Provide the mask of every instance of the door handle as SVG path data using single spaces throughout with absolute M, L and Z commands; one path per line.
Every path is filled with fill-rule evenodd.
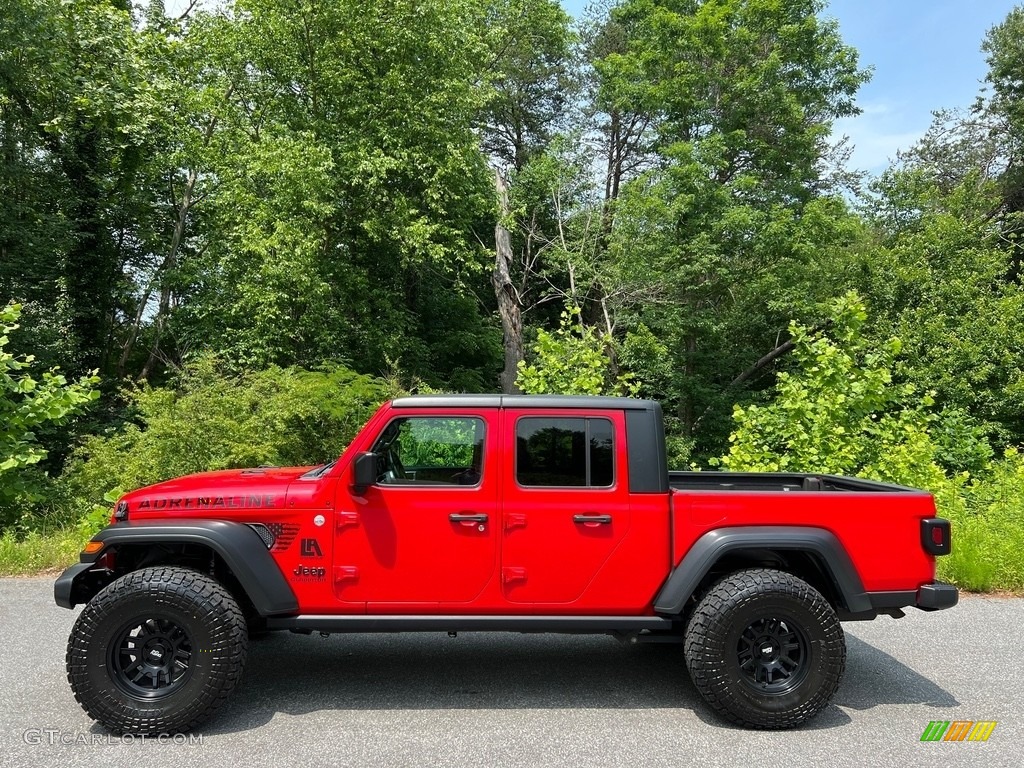
M 453 513 L 449 515 L 449 520 L 452 522 L 457 522 L 486 523 L 488 520 L 488 514 L 462 513 Z
M 599 515 L 575 514 L 573 518 L 574 523 L 581 524 L 599 524 L 597 525 L 611 524 L 612 520 L 612 516 L 607 514 Z

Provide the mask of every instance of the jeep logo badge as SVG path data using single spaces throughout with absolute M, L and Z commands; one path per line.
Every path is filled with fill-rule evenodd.
M 313 567 L 305 566 L 300 564 L 293 570 L 293 574 L 297 577 L 302 579 L 321 580 L 325 577 L 326 569 L 322 567 Z

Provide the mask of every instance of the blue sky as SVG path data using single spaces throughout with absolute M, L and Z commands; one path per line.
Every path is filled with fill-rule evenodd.
M 856 148 L 852 160 L 853 167 L 877 173 L 885 168 L 898 149 L 910 146 L 929 126 L 933 109 L 970 106 L 979 91 L 987 69 L 980 46 L 987 30 L 1001 21 L 1018 2 L 1011 0 L 831 0 L 825 15 L 836 18 L 844 40 L 859 50 L 861 67 L 874 66 L 873 79 L 862 87 L 857 100 L 863 114 L 838 122 L 835 132 L 848 135 Z M 576 16 L 588 4 L 587 0 L 562 0 L 563 7 Z

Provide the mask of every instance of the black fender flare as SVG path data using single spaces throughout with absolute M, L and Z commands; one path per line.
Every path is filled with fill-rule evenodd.
M 54 586 L 55 602 L 62 607 L 71 608 L 79 602 L 81 594 L 75 587 L 102 553 L 113 546 L 178 543 L 193 543 L 207 547 L 218 555 L 232 572 L 259 614 L 265 616 L 294 613 L 298 611 L 298 602 L 288 582 L 258 534 L 245 523 L 217 520 L 166 520 L 120 522 L 107 527 L 95 535 L 91 541 L 103 543 L 103 548 L 92 554 L 81 553 L 81 562 L 70 567 L 61 574 Z
M 681 615 L 688 601 L 704 578 L 723 556 L 748 550 L 793 551 L 810 553 L 819 560 L 845 604 L 846 611 L 853 613 L 870 611 L 873 607 L 870 598 L 847 552 L 836 536 L 826 529 L 798 526 L 746 526 L 717 529 L 707 532 L 696 541 L 670 576 L 656 597 L 654 607 L 657 613 L 667 615 Z

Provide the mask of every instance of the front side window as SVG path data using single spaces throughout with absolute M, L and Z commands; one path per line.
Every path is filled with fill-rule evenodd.
M 386 485 L 412 484 L 417 485 L 478 485 L 482 478 L 484 451 L 485 424 L 482 419 L 467 417 L 442 417 L 426 416 L 398 418 L 388 424 L 372 449 L 378 458 L 378 483 Z
M 574 487 L 610 487 L 614 480 L 614 429 L 610 420 L 598 418 L 540 418 L 529 417 L 518 420 L 516 428 L 516 475 L 518 483 L 523 486 Z

